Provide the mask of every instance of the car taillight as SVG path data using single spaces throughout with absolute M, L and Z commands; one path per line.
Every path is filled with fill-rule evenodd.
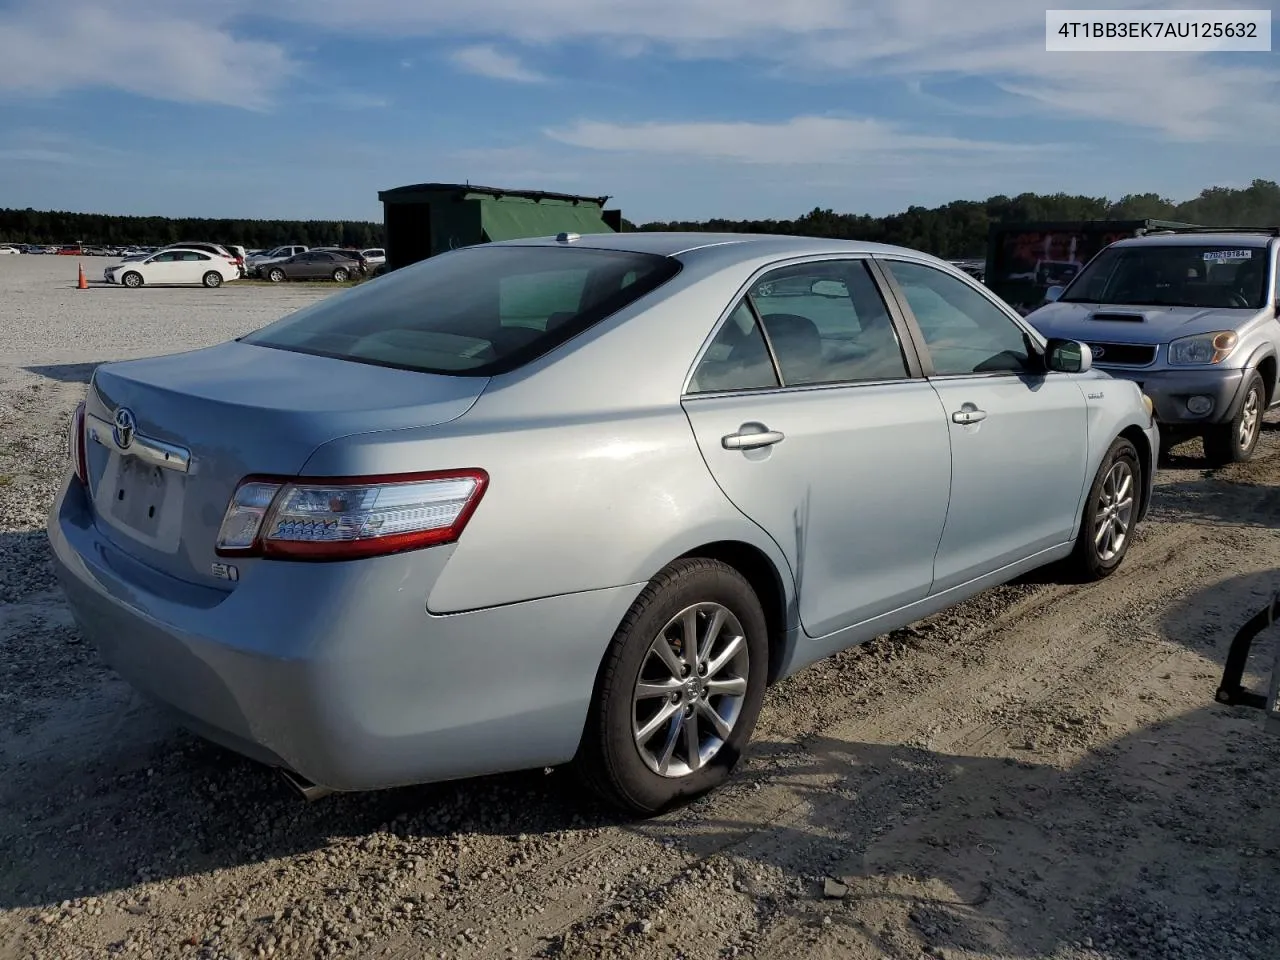
M 80 402 L 75 409 L 70 424 L 68 436 L 68 455 L 77 478 L 84 485 L 88 486 L 87 452 L 85 434 L 85 402 Z
M 218 534 L 217 554 L 300 560 L 336 560 L 378 556 L 457 541 L 485 491 L 489 476 L 481 469 L 345 478 L 288 478 L 250 477 L 241 482 L 232 497 Z

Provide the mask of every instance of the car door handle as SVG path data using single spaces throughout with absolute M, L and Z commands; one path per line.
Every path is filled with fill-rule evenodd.
M 777 431 L 764 430 L 759 432 L 741 432 L 724 436 L 721 443 L 725 449 L 736 450 L 754 449 L 773 445 L 784 439 L 784 434 Z
M 966 404 L 961 410 L 953 412 L 952 419 L 956 424 L 971 424 L 979 422 L 987 418 L 987 412 L 979 409 L 971 404 Z

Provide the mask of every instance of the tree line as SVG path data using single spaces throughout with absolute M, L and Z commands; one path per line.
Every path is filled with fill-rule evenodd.
M 1161 219 L 1207 226 L 1280 226 L 1280 183 L 1256 178 L 1247 188 L 1209 187 L 1192 200 L 1177 202 L 1154 193 L 1126 195 L 1118 200 L 1061 193 L 1049 195 L 1026 193 L 1013 197 L 995 196 L 983 201 L 955 201 L 932 209 L 914 205 L 903 212 L 882 217 L 854 214 L 839 214 L 830 209 L 817 208 L 793 220 L 729 220 L 655 222 L 639 225 L 638 230 L 661 230 L 771 233 L 857 240 L 901 245 L 951 259 L 984 257 L 989 228 L 992 223 L 1113 219 Z
M 371 222 L 320 220 L 272 220 L 177 218 L 150 216 L 126 216 L 0 208 L 0 242 L 40 244 L 82 243 L 105 246 L 159 246 L 184 241 L 231 242 L 252 249 L 266 249 L 286 244 L 300 244 L 310 246 L 342 246 L 360 249 L 383 246 L 383 224 Z
M 906 211 L 882 217 L 836 212 L 819 207 L 792 220 L 735 220 L 720 218 L 703 221 L 650 222 L 637 225 L 625 220 L 623 229 L 774 233 L 890 243 L 922 250 L 948 259 L 984 256 L 989 226 L 994 223 L 1036 221 L 1157 218 L 1210 226 L 1280 226 L 1280 183 L 1256 178 L 1247 188 L 1209 187 L 1191 200 L 1177 202 L 1154 193 L 1124 195 L 1118 200 L 1069 194 L 998 196 L 979 201 L 956 201 L 937 207 L 910 206 Z M 252 248 L 268 248 L 293 242 L 310 246 L 340 245 L 361 248 L 384 245 L 383 224 L 357 221 L 212 219 L 120 216 L 0 208 L 0 242 L 54 244 L 73 242 L 102 245 L 162 245 L 181 241 L 209 240 L 236 243 Z

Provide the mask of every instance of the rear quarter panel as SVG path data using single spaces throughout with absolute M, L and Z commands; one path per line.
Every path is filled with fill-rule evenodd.
M 491 479 L 482 501 L 429 594 L 428 607 L 435 614 L 453 613 L 557 595 L 645 582 L 676 557 L 712 541 L 742 540 L 765 553 L 787 581 L 787 568 L 775 544 L 727 500 L 705 466 L 686 418 L 678 406 L 615 418 L 537 420 L 494 416 L 495 397 L 485 396 L 470 413 L 454 423 L 428 429 L 394 431 L 350 437 L 324 445 L 309 460 L 303 473 L 318 475 L 372 474 L 471 467 L 485 468 Z

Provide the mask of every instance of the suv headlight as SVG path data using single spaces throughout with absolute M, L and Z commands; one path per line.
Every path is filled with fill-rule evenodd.
M 1185 337 L 1172 341 L 1169 346 L 1168 359 L 1169 364 L 1185 365 L 1192 364 L 1217 364 L 1230 356 L 1238 342 L 1237 333 L 1230 331 L 1222 331 Z

